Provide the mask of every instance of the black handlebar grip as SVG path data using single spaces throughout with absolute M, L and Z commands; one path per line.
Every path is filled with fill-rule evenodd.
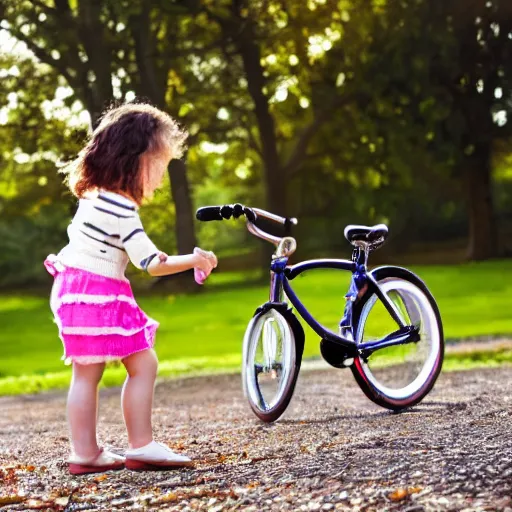
M 257 218 L 256 214 L 253 210 L 238 203 L 233 205 L 213 206 L 201 207 L 196 212 L 196 219 L 200 221 L 208 221 L 229 219 L 232 217 L 236 219 L 243 215 L 251 222 L 255 222 Z
M 220 209 L 220 214 L 223 219 L 230 219 L 233 213 L 233 207 L 230 205 L 223 205 Z
M 237 203 L 233 205 L 233 216 L 236 220 L 237 219 L 242 215 L 244 215 L 244 207 L 242 204 L 238 203 Z
M 223 216 L 221 214 L 221 207 L 217 206 L 209 206 L 200 208 L 196 212 L 196 220 L 207 222 L 205 221 L 223 220 Z
M 257 215 L 256 214 L 252 209 L 248 207 L 244 207 L 243 212 L 247 219 L 249 221 L 254 223 L 257 219 Z

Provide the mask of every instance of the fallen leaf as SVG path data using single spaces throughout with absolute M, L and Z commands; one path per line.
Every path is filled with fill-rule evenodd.
M 154 505 L 166 503 L 174 502 L 178 501 L 178 496 L 175 492 L 171 492 L 164 495 L 158 497 L 151 500 L 151 504 Z
M 407 490 L 408 494 L 415 494 L 420 492 L 424 489 L 421 487 L 418 486 L 414 487 L 409 487 Z
M 102 475 L 98 476 L 93 479 L 95 482 L 99 483 L 107 479 L 108 477 L 107 473 Z
M 35 510 L 44 508 L 48 508 L 49 504 L 45 501 L 37 499 L 29 499 L 26 503 L 26 505 L 28 509 Z
M 17 495 L 7 495 L 5 496 L 0 496 L 0 505 L 6 505 L 20 503 L 24 501 L 25 501 L 25 497 Z
M 64 507 L 68 505 L 69 499 L 69 497 L 59 497 L 54 500 L 54 501 L 56 505 Z
M 252 458 L 248 460 L 252 462 L 257 462 L 272 459 L 270 458 L 274 458 L 274 456 L 260 456 L 258 457 L 252 457 Z
M 396 502 L 404 500 L 408 495 L 408 491 L 402 488 L 400 488 L 388 495 L 391 500 Z
M 6 467 L 2 469 L 0 469 L 0 481 L 4 481 L 3 482 L 12 484 L 16 482 L 17 480 L 16 472 L 14 467 Z

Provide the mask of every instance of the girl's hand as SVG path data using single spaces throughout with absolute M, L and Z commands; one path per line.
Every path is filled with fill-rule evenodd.
M 168 255 L 167 254 L 163 252 L 159 252 L 158 255 L 159 261 L 162 263 L 168 260 Z
M 216 257 L 214 253 L 210 251 L 205 251 L 199 248 L 194 249 L 195 262 L 194 267 L 206 273 L 206 275 L 209 275 L 213 269 L 217 267 L 218 262 Z

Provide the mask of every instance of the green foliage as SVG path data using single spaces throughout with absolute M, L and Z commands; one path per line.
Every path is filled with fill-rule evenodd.
M 62 210 L 54 207 L 44 207 L 35 215 L 21 215 L 0 220 L 0 286 L 5 286 L 11 288 L 17 285 L 35 286 L 41 283 L 48 283 L 48 278 L 44 270 L 43 262 L 47 255 L 56 251 L 65 245 L 66 229 L 67 222 Z
M 5 116 L 0 126 L 0 286 L 33 285 L 48 281 L 43 265 L 43 260 L 49 253 L 57 251 L 66 243 L 66 228 L 74 208 L 74 201 L 63 185 L 61 176 L 57 174 L 57 162 L 68 159 L 79 150 L 79 142 L 85 135 L 85 130 L 80 125 L 70 126 L 68 120 L 57 117 L 55 109 L 65 109 L 70 97 L 55 100 L 60 81 L 50 67 L 39 63 L 28 57 L 17 57 L 13 55 L 0 55 L 0 59 L 5 69 L 0 96 L 0 104 L 9 106 L 3 110 Z
M 173 114 L 190 132 L 187 161 L 194 206 L 238 201 L 262 207 L 270 204 L 302 219 L 296 232 L 304 247 L 317 250 L 339 246 L 345 222 L 390 222 L 395 243 L 403 246 L 424 237 L 435 241 L 466 236 L 468 209 L 465 205 L 468 170 L 485 168 L 492 152 L 498 185 L 494 187 L 498 217 L 505 223 L 510 215 L 510 186 L 506 185 L 510 169 L 511 67 L 508 63 L 512 41 L 511 3 L 503 0 L 465 2 L 456 0 L 435 3 L 424 0 L 385 1 L 345 0 L 270 2 L 187 0 L 176 2 L 61 0 L 57 2 L 1 0 L 2 30 L 28 45 L 28 51 L 1 53 L 0 128 L 0 220 L 3 277 L 0 285 L 30 283 L 47 278 L 36 262 L 45 251 L 57 251 L 65 240 L 65 234 L 57 235 L 74 211 L 74 201 L 62 185 L 55 163 L 74 157 L 87 135 L 86 109 L 93 121 L 109 102 L 144 96 Z M 177 213 L 171 199 L 169 182 L 141 212 L 148 231 L 162 249 L 172 253 L 178 245 L 174 231 Z M 207 223 L 196 226 L 200 244 L 225 252 L 255 246 L 240 223 Z M 31 254 L 35 260 L 16 272 L 18 254 Z
M 510 68 L 507 63 L 512 47 L 512 10 L 509 2 L 502 1 L 465 3 L 455 0 L 435 4 L 421 0 L 382 3 L 379 7 L 361 1 L 351 14 L 356 26 L 345 25 L 346 36 L 326 54 L 324 67 L 333 76 L 341 71 L 345 78 L 342 87 L 353 99 L 341 109 L 339 117 L 328 120 L 313 143 L 311 154 L 315 155 L 310 165 L 306 162 L 302 169 L 301 184 L 308 211 L 322 211 L 322 202 L 326 202 L 339 218 L 346 216 L 346 206 L 339 200 L 341 186 L 347 191 L 344 195 L 355 210 L 354 216 L 370 221 L 387 220 L 401 240 L 413 237 L 415 231 L 422 234 L 428 226 L 442 238 L 466 232 L 464 219 L 469 215 L 471 235 L 492 231 L 493 213 L 489 180 L 485 176 L 489 171 L 491 150 L 500 144 L 502 153 L 510 154 L 510 112 L 512 94 Z M 480 246 L 491 245 L 492 239 L 492 235 L 476 240 Z M 316 187 L 314 170 L 321 175 L 322 185 Z M 507 208 L 502 198 L 496 205 Z M 319 154 L 323 165 L 318 169 Z

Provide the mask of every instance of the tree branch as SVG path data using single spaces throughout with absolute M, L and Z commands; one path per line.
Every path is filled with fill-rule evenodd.
M 247 131 L 249 138 L 249 147 L 250 147 L 257 152 L 259 156 L 263 158 L 263 151 L 261 147 L 258 143 L 251 130 L 249 128 Z
M 204 5 L 202 5 L 201 10 L 201 12 L 203 12 L 212 20 L 218 23 L 220 26 L 225 28 L 228 23 L 229 23 L 229 19 L 224 18 L 216 14 L 209 9 Z
M 40 8 L 46 13 L 55 13 L 55 9 L 50 6 L 39 0 L 30 0 L 30 3 L 35 6 Z
M 135 45 L 135 55 L 139 77 L 139 83 L 140 85 L 139 94 L 150 98 L 155 104 L 161 108 L 165 108 L 165 84 L 161 78 L 157 64 L 157 58 L 158 54 L 151 29 L 150 24 L 150 8 L 149 4 L 145 4 L 141 12 L 129 17 L 128 22 L 129 29 L 132 35 Z M 166 66 L 170 66 L 169 61 Z
M 57 10 L 63 13 L 67 14 L 71 14 L 71 10 L 69 2 L 69 0 L 54 0 L 54 3 Z
M 300 165 L 306 154 L 308 146 L 312 138 L 318 131 L 322 124 L 323 124 L 331 118 L 336 109 L 351 102 L 355 99 L 352 95 L 345 96 L 336 98 L 329 106 L 318 113 L 310 124 L 304 129 L 295 146 L 286 164 L 284 165 L 283 170 L 287 178 L 292 178 L 296 173 Z
M 40 60 L 53 67 L 64 76 L 71 86 L 73 82 L 77 86 L 81 85 L 77 77 L 85 74 L 84 66 L 79 57 L 76 42 L 73 38 L 76 37 L 77 27 L 76 21 L 72 16 L 70 11 L 54 9 L 44 4 L 39 0 L 30 0 L 33 4 L 41 7 L 48 15 L 48 24 L 42 24 L 39 22 L 37 12 L 33 10 L 26 13 L 27 19 L 36 25 L 36 29 L 35 34 L 44 40 L 47 48 L 54 48 L 60 50 L 60 58 L 57 60 L 52 58 L 50 53 L 44 48 L 39 47 L 32 41 L 33 35 L 25 36 L 21 30 L 24 25 L 14 26 L 11 30 L 13 36 L 27 44 Z M 74 78 L 67 70 L 73 69 L 77 72 Z M 46 53 L 47 58 L 43 59 L 42 52 Z M 63 52 L 61 45 L 65 45 Z M 37 48 L 39 48 L 39 53 L 36 52 Z M 64 4 L 68 0 L 63 0 Z M 67 41 L 64 39 L 68 37 Z
M 46 64 L 56 69 L 68 82 L 74 89 L 77 84 L 74 78 L 70 73 L 62 61 L 55 59 L 44 49 L 35 44 L 31 38 L 26 36 L 20 31 L 12 28 L 5 29 L 14 37 L 25 44 L 41 62 Z
M 95 126 L 104 108 L 106 103 L 111 101 L 113 97 L 113 90 L 111 74 L 112 68 L 112 45 L 106 36 L 106 27 L 101 18 L 101 13 L 102 3 L 97 0 L 81 0 L 78 5 L 79 38 L 83 45 L 88 57 L 88 68 L 94 72 L 95 77 L 95 81 L 91 83 L 88 80 L 85 85 L 90 92 L 88 100 L 91 102 L 86 106 L 91 116 L 93 126 Z

